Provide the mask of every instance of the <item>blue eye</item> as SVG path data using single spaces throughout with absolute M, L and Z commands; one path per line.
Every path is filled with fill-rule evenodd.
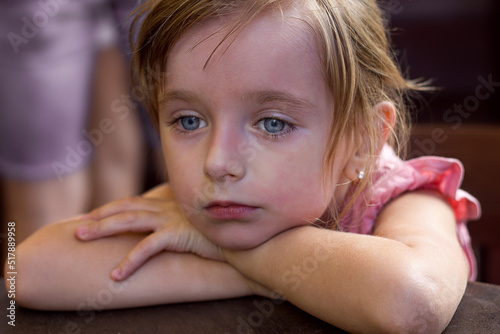
M 272 134 L 274 134 L 282 132 L 287 124 L 283 121 L 275 118 L 267 118 L 263 120 L 263 122 L 264 130 Z
M 181 125 L 183 129 L 189 131 L 193 131 L 199 129 L 201 124 L 202 124 L 202 120 L 200 118 L 193 116 L 185 116 L 179 119 Z
M 297 130 L 296 126 L 286 121 L 282 120 L 278 118 L 268 117 L 270 118 L 264 118 L 258 121 L 258 123 L 254 126 L 264 132 L 263 134 L 272 139 L 276 139 L 283 138 L 288 135 Z

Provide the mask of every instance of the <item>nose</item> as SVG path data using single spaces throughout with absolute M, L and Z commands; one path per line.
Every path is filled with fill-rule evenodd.
M 244 177 L 246 170 L 246 163 L 244 158 L 239 151 L 240 144 L 244 141 L 244 136 L 241 130 L 229 124 L 222 125 L 214 129 L 209 144 L 206 158 L 204 166 L 204 172 L 206 176 L 214 182 L 237 181 Z

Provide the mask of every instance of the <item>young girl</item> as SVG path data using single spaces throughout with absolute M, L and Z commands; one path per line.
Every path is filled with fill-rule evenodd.
M 463 172 L 459 161 L 428 156 L 403 163 L 386 142 L 397 148 L 403 145 L 405 130 L 403 95 L 421 86 L 403 79 L 391 55 L 380 10 L 374 0 L 235 0 L 166 1 L 147 2 L 134 54 L 134 66 L 141 85 L 147 93 L 145 103 L 160 131 L 170 184 L 157 187 L 145 195 L 116 201 L 82 216 L 42 229 L 17 248 L 17 302 L 29 308 L 48 309 L 116 308 L 226 298 L 255 294 L 273 297 L 279 295 L 318 318 L 351 332 L 385 332 L 442 331 L 451 319 L 464 292 L 467 280 L 475 278 L 475 266 L 465 222 L 480 215 L 478 201 L 458 189 Z M 87 301 L 104 289 L 110 289 L 114 296 L 104 305 L 93 305 Z

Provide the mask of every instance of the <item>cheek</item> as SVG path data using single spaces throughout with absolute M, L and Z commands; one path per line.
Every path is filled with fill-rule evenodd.
M 202 165 L 200 161 L 201 154 L 190 153 L 188 154 L 181 148 L 172 146 L 164 142 L 162 146 L 164 154 L 166 168 L 169 179 L 169 181 L 180 204 L 184 204 L 192 198 L 194 193 L 199 192 L 198 186 L 199 188 L 198 178 L 203 176 Z
M 297 217 L 307 219 L 320 217 L 326 209 L 330 201 L 329 196 L 324 193 L 324 189 L 321 183 L 316 176 L 308 175 L 310 176 L 297 177 L 296 182 L 290 183 L 278 194 L 278 199 L 281 203 L 281 209 Z
M 183 177 L 184 174 L 189 174 L 184 172 L 191 172 L 199 167 L 201 154 L 195 145 L 189 145 L 173 138 L 172 134 L 169 134 L 169 130 L 164 129 L 161 134 L 162 148 L 166 167 L 170 177 L 173 178 L 174 174 L 177 177 Z
M 273 163 L 267 165 L 267 168 L 263 169 L 258 177 L 262 186 L 260 193 L 270 201 L 276 204 L 276 209 L 286 213 L 299 215 L 303 218 L 317 217 L 321 216 L 328 205 L 331 197 L 330 194 L 325 194 L 325 189 L 322 176 L 323 170 L 323 152 L 319 150 L 315 152 L 310 149 L 306 149 L 279 155 L 279 159 L 270 157 L 266 160 L 272 159 Z

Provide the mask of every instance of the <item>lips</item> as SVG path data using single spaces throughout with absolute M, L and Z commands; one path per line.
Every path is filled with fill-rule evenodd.
M 259 209 L 258 207 L 250 206 L 244 204 L 232 202 L 213 202 L 208 205 L 205 208 L 206 213 L 212 218 L 218 220 L 239 220 L 243 219 L 248 218 L 257 212 Z

